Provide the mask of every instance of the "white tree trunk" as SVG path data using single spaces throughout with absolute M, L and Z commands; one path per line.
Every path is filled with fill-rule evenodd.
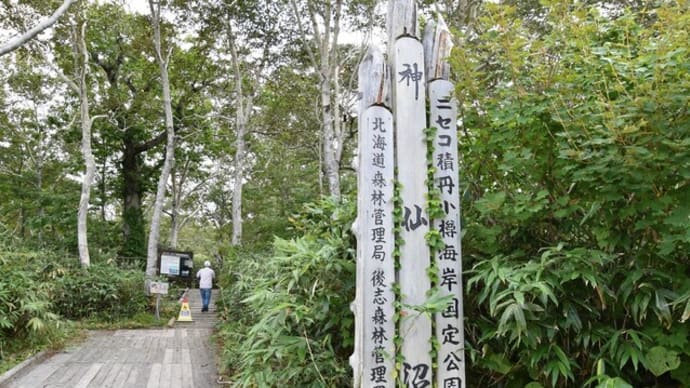
M 157 271 L 157 248 L 159 243 L 160 231 L 160 222 L 163 205 L 165 199 L 167 183 L 174 160 L 174 130 L 169 79 L 167 69 L 168 58 L 164 58 L 161 51 L 160 18 L 160 3 L 153 0 L 149 0 L 149 4 L 151 12 L 151 19 L 154 32 L 154 45 L 161 75 L 161 84 L 163 92 L 163 102 L 165 114 L 165 123 L 167 138 L 164 165 L 158 182 L 156 195 L 151 222 L 148 243 L 146 273 L 147 277 L 155 276 Z
M 332 110 L 331 91 L 330 80 L 324 77 L 321 87 L 321 103 L 323 126 L 323 151 L 326 177 L 328 184 L 329 194 L 334 197 L 339 198 L 341 194 L 339 174 L 339 165 L 336 154 L 336 148 L 341 145 L 337 144 L 334 125 L 334 118 Z
M 328 0 L 324 5 L 312 3 L 316 0 L 306 0 L 307 9 L 298 10 L 296 0 L 290 0 L 294 15 L 298 22 L 303 40 L 313 66 L 318 71 L 320 79 L 320 106 L 322 122 L 322 138 L 323 168 L 328 184 L 329 194 L 339 199 L 341 195 L 340 180 L 340 165 L 339 156 L 343 146 L 339 132 L 340 126 L 334 123 L 341 118 L 334 115 L 335 109 L 333 104 L 337 102 L 337 81 L 336 74 L 338 62 L 337 44 L 340 28 L 342 8 L 342 0 Z M 312 36 L 307 39 L 307 32 L 303 24 L 302 15 L 306 11 L 310 19 Z M 324 11 L 323 15 L 318 15 L 317 8 L 323 7 Z M 307 43 L 313 41 L 316 50 Z M 318 51 L 318 60 L 315 51 Z
M 248 117 L 251 110 L 251 98 L 245 98 L 242 87 L 243 75 L 240 68 L 238 55 L 235 43 L 235 36 L 231 27 L 229 24 L 229 43 L 235 81 L 236 103 L 236 115 L 235 119 L 236 127 L 236 150 L 234 164 L 233 178 L 232 223 L 233 227 L 231 245 L 236 246 L 241 245 L 243 225 L 242 210 L 242 197 L 244 178 L 244 166 L 246 143 L 245 137 L 247 132 L 247 127 Z
M 232 213 L 232 222 L 233 226 L 231 242 L 233 246 L 241 245 L 243 228 L 242 205 L 242 201 L 243 181 L 244 177 L 243 170 L 246 143 L 245 142 L 244 137 L 246 133 L 246 125 L 243 124 L 237 128 L 236 152 L 234 165 L 233 184 Z
M 81 128 L 82 132 L 81 149 L 85 165 L 85 172 L 81 186 L 81 195 L 79 204 L 77 230 L 78 236 L 78 247 L 80 262 L 82 266 L 90 266 L 90 260 L 88 241 L 87 224 L 90 199 L 90 192 L 95 174 L 96 166 L 94 156 L 92 152 L 91 137 L 92 120 L 89 116 L 89 102 L 87 88 L 86 77 L 88 70 L 88 54 L 85 39 L 86 24 L 84 21 L 79 38 L 79 50 L 76 51 L 82 55 L 81 67 L 81 71 L 78 88 L 79 92 L 80 104 Z
M 180 179 L 179 183 L 177 179 L 177 170 L 174 164 L 171 169 L 171 197 L 170 220 L 170 226 L 169 245 L 171 249 L 176 249 L 177 245 L 179 229 L 180 225 L 179 220 L 179 210 L 184 182 L 184 172 Z
M 16 49 L 24 44 L 44 30 L 54 24 L 67 10 L 72 3 L 77 0 L 64 0 L 62 5 L 48 18 L 44 20 L 28 31 L 12 39 L 4 45 L 0 47 L 0 56 L 8 53 Z

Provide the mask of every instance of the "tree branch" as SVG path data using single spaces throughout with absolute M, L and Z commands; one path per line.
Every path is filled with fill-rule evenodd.
M 301 37 L 303 41 L 303 44 L 313 65 L 318 69 L 316 58 L 314 54 L 313 50 L 310 44 L 308 44 L 306 35 L 306 31 L 303 25 L 301 17 L 296 5 L 295 0 L 290 0 L 290 5 L 292 6 L 294 15 L 297 20 L 298 25 Z M 319 32 L 316 30 L 315 34 Z
M 136 153 L 140 153 L 148 150 L 160 144 L 165 140 L 167 139 L 167 133 L 164 131 L 154 138 L 144 143 L 139 144 L 134 147 Z
M 5 45 L 0 48 L 0 56 L 4 55 L 18 48 L 33 38 L 41 32 L 55 23 L 59 17 L 63 15 L 75 0 L 64 0 L 63 4 L 47 19 L 46 19 L 25 33 L 12 39 Z

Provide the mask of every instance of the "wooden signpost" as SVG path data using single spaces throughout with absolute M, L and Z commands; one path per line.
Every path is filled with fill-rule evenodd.
M 394 383 L 394 360 L 389 356 L 395 354 L 394 343 L 395 328 L 394 323 L 394 307 L 391 302 L 395 300 L 393 285 L 395 278 L 394 261 L 392 253 L 394 244 L 393 217 L 393 120 L 390 110 L 381 106 L 371 106 L 366 110 L 363 118 L 365 123 L 365 135 L 369 141 L 369 147 L 363 147 L 362 163 L 373 168 L 362 170 L 369 172 L 362 175 L 363 181 L 369 183 L 363 190 L 363 195 L 374 206 L 363 209 L 361 216 L 362 226 L 366 236 L 362 251 L 364 262 L 364 293 L 365 297 L 364 312 L 364 369 L 367 375 L 373 378 L 373 382 L 379 384 Z
M 400 184 L 400 207 L 402 211 L 402 223 L 400 231 L 400 240 L 404 242 L 400 247 L 400 263 L 399 276 L 401 301 L 402 307 L 400 313 L 400 330 L 402 342 L 401 351 L 404 359 L 402 373 L 403 381 L 410 386 L 423 385 L 431 381 L 431 320 L 429 316 L 418 311 L 414 307 L 423 305 L 431 286 L 427 273 L 430 263 L 430 250 L 425 238 L 430 228 L 426 205 L 428 191 L 426 182 L 427 178 L 426 139 L 424 131 L 426 127 L 425 98 L 426 85 L 424 71 L 424 56 L 422 43 L 414 37 L 402 36 L 395 40 L 393 59 L 393 109 L 395 116 L 396 149 L 398 174 L 397 179 Z
M 453 85 L 445 80 L 435 80 L 430 83 L 431 118 L 437 123 L 437 134 L 434 140 L 434 155 L 435 166 L 434 183 L 441 193 L 441 201 L 445 217 L 435 221 L 434 227 L 440 232 L 443 242 L 443 248 L 434 253 L 438 274 L 440 295 L 451 297 L 451 302 L 445 310 L 435 316 L 435 324 L 436 338 L 439 344 L 437 381 L 439 387 L 450 386 L 465 387 L 462 383 L 464 374 L 464 338 L 462 316 L 463 307 L 462 298 L 462 276 L 460 234 L 460 207 L 458 191 L 457 139 L 456 126 L 457 104 L 451 96 L 453 92 Z
M 439 280 L 438 287 L 440 295 L 451 297 L 451 302 L 444 311 L 435 314 L 435 333 L 439 346 L 437 357 L 438 370 L 436 375 L 437 387 L 465 388 L 464 334 L 463 313 L 460 221 L 460 192 L 458 164 L 457 129 L 457 101 L 454 97 L 454 85 L 448 81 L 450 70 L 445 59 L 449 56 L 452 46 L 451 35 L 442 19 L 437 23 L 429 23 L 424 35 L 434 37 L 424 40 L 428 78 L 429 82 L 428 91 L 430 108 L 429 125 L 436 128 L 436 134 L 433 142 L 434 187 L 439 191 L 444 217 L 435 221 L 434 227 L 440 234 L 443 241 L 443 248 L 434 253 Z
M 460 212 L 460 191 L 457 144 L 457 101 L 453 98 L 454 86 L 448 80 L 450 71 L 446 60 L 451 48 L 450 34 L 442 21 L 428 24 L 423 45 L 417 37 L 416 10 L 413 0 L 391 0 L 389 4 L 388 27 L 389 45 L 387 64 L 377 49 L 370 49 L 359 68 L 360 81 L 358 193 L 358 216 L 353 228 L 357 237 L 357 290 L 352 309 L 355 314 L 355 351 L 350 360 L 354 373 L 354 386 L 378 388 L 402 386 L 412 388 L 465 388 Z M 444 215 L 441 219 L 429 220 L 427 200 L 430 187 L 439 193 Z M 430 316 L 423 307 L 432 292 L 450 300 L 446 307 Z M 431 253 L 426 237 L 431 229 L 442 237 L 443 248 Z M 434 127 L 436 135 L 432 142 L 432 160 L 427 160 L 427 127 Z M 427 182 L 429 162 L 434 166 L 433 182 Z M 398 198 L 394 198 L 393 181 L 399 184 Z M 428 272 L 433 268 L 437 271 L 434 285 Z M 432 334 L 439 346 L 432 350 Z M 426 114 L 427 98 L 429 102 L 429 123 Z
M 358 283 L 362 292 L 357 295 L 363 298 L 355 309 L 361 311 L 361 330 L 356 341 L 361 347 L 361 356 L 351 361 L 358 364 L 363 376 L 356 376 L 355 381 L 363 378 L 378 387 L 395 387 L 395 352 L 394 291 L 395 273 L 393 251 L 395 238 L 393 220 L 394 190 L 394 144 L 393 117 L 390 111 L 384 104 L 388 73 L 381 51 L 371 48 L 360 66 L 360 74 L 369 73 L 360 84 L 362 96 L 359 141 L 359 188 L 358 211 L 355 231 L 358 236 L 358 265 L 360 269 Z
M 162 294 L 168 294 L 169 284 L 168 282 L 154 281 L 150 283 L 149 293 L 156 295 L 156 301 L 155 316 L 158 321 L 160 318 L 160 299 Z

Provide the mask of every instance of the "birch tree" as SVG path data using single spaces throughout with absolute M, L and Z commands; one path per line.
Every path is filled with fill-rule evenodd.
M 163 167 L 158 183 L 156 196 L 151 221 L 147 251 L 146 276 L 149 277 L 156 275 L 157 251 L 157 247 L 159 242 L 160 230 L 160 220 L 166 192 L 166 186 L 174 160 L 174 130 L 170 88 L 168 76 L 168 61 L 169 55 L 164 57 L 161 47 L 160 16 L 160 1 L 149 0 L 149 6 L 151 14 L 151 22 L 154 32 L 154 47 L 156 59 L 159 65 L 163 98 L 163 104 L 165 116 L 165 123 L 167 138 L 165 150 L 165 159 Z
M 242 236 L 242 195 L 244 175 L 244 166 L 246 143 L 245 137 L 247 133 L 247 124 L 253 102 L 253 96 L 250 94 L 246 95 L 243 91 L 243 74 L 241 70 L 236 45 L 236 36 L 233 30 L 231 21 L 228 24 L 228 46 L 231 56 L 232 65 L 235 81 L 236 110 L 235 115 L 236 139 L 235 143 L 236 147 L 234 164 L 233 185 L 232 212 L 232 224 L 233 226 L 231 243 L 235 246 L 240 245 Z
M 81 152 L 85 167 L 81 182 L 81 188 L 77 219 L 77 244 L 80 262 L 82 266 L 90 266 L 90 258 L 88 240 L 88 214 L 90 202 L 91 187 L 93 183 L 96 169 L 96 165 L 91 145 L 92 129 L 94 120 L 102 116 L 91 117 L 90 114 L 87 78 L 89 66 L 89 54 L 86 44 L 86 33 L 87 23 L 85 18 L 71 26 L 71 41 L 74 76 L 74 80 L 66 76 L 52 61 L 51 49 L 46 45 L 30 40 L 41 31 L 53 25 L 61 15 L 65 13 L 73 1 L 65 1 L 61 7 L 49 18 L 30 30 L 20 37 L 14 39 L 0 50 L 0 55 L 13 50 L 24 44 L 29 45 L 62 80 L 78 95 L 79 109 L 78 113 L 81 130 Z
M 309 59 L 319 78 L 319 90 L 320 94 L 319 105 L 322 123 L 322 152 L 323 164 L 322 169 L 328 183 L 329 194 L 334 197 L 339 198 L 341 194 L 340 181 L 340 159 L 343 143 L 343 133 L 339 120 L 339 108 L 337 104 L 338 76 L 338 39 L 340 32 L 343 1 L 339 0 L 320 1 L 308 0 L 298 5 L 297 0 L 290 0 L 290 4 L 299 29 L 300 35 Z
M 267 66 L 271 61 L 271 46 L 280 42 L 277 32 L 282 24 L 276 16 L 277 12 L 276 5 L 269 1 L 258 1 L 244 9 L 233 9 L 232 5 L 225 8 L 229 13 L 226 19 L 226 31 L 227 49 L 230 55 L 234 86 L 235 107 L 234 120 L 236 137 L 235 142 L 235 151 L 232 182 L 233 186 L 232 207 L 232 245 L 240 245 L 242 241 L 243 227 L 243 195 L 245 176 L 248 165 L 248 152 L 247 137 L 251 131 L 250 120 L 254 107 L 255 95 L 261 90 L 266 76 L 265 71 Z M 248 55 L 241 55 L 239 49 L 243 49 L 246 54 L 251 50 L 261 53 L 255 60 Z M 247 29 L 239 34 L 234 25 L 242 26 Z M 239 45 L 244 39 L 245 43 L 244 48 Z
M 82 135 L 81 144 L 81 150 L 85 166 L 85 173 L 82 180 L 79 206 L 77 227 L 78 247 L 80 262 L 82 266 L 90 266 L 90 261 L 87 227 L 91 188 L 95 176 L 96 166 L 91 144 L 92 130 L 93 121 L 96 117 L 91 118 L 89 111 L 89 103 L 87 77 L 89 65 L 85 34 L 87 24 L 85 20 L 81 26 L 80 34 L 74 34 L 75 50 L 75 59 L 81 58 L 81 63 L 79 69 L 79 73 L 78 84 L 71 83 L 72 88 L 76 90 L 79 96 L 80 105 L 81 131 Z

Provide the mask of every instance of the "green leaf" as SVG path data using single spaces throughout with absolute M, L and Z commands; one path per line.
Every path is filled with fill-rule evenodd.
M 475 203 L 478 210 L 483 214 L 487 214 L 496 211 L 501 208 L 506 198 L 506 193 L 501 191 L 502 192 L 492 193 L 486 194 L 483 198 L 479 200 Z
M 598 388 L 633 388 L 633 386 L 629 384 L 624 380 L 622 378 L 618 377 L 612 378 L 608 377 L 604 379 L 595 387 Z
M 526 330 L 526 323 L 524 313 L 521 307 L 517 303 L 512 303 L 505 309 L 499 321 L 499 330 L 507 330 L 506 325 L 509 320 L 512 316 L 517 325 L 518 335 Z
M 680 227 L 686 227 L 690 222 L 690 207 L 686 206 L 680 206 L 667 217 L 664 221 L 664 223 L 670 225 Z
M 484 361 L 487 368 L 495 371 L 502 375 L 509 373 L 513 365 L 501 355 L 493 353 L 484 358 Z
M 690 318 L 690 298 L 686 303 L 684 311 L 681 318 L 681 322 L 683 322 L 683 323 L 688 319 Z
M 656 376 L 658 377 L 667 372 L 676 369 L 680 366 L 680 358 L 677 352 L 669 350 L 662 346 L 657 346 L 650 349 L 648 353 L 647 353 L 643 362 L 646 368 Z

